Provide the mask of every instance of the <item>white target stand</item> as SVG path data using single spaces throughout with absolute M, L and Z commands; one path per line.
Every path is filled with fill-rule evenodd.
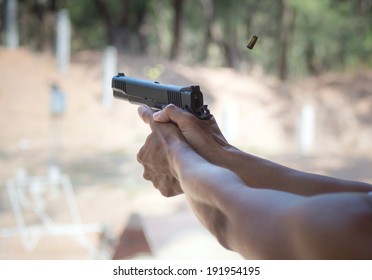
M 94 245 L 87 237 L 87 233 L 99 233 L 101 236 L 105 228 L 102 224 L 83 224 L 78 209 L 75 195 L 71 181 L 68 175 L 62 174 L 57 167 L 50 167 L 49 171 L 47 176 L 37 176 L 29 177 L 24 169 L 20 169 L 14 178 L 7 181 L 6 187 L 11 206 L 15 219 L 16 227 L 10 228 L 0 228 L 0 237 L 7 238 L 7 237 L 20 236 L 24 248 L 28 251 L 34 250 L 40 238 L 47 235 L 58 236 L 71 236 L 82 246 L 87 250 L 91 258 L 101 258 L 100 254 Z M 56 223 L 48 212 L 50 204 L 56 201 L 62 201 L 63 198 L 68 209 L 70 222 L 65 224 Z M 36 223 L 30 224 L 26 217 L 32 216 Z

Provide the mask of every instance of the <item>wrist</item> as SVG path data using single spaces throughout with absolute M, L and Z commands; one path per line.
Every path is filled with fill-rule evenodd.
M 267 183 L 268 178 L 267 178 L 265 171 L 267 168 L 271 169 L 272 163 L 255 156 L 242 151 L 237 148 L 233 146 L 227 146 L 222 148 L 219 158 L 219 163 L 215 163 L 221 166 L 232 171 L 248 186 L 256 188 L 264 187 Z
M 246 153 L 243 152 L 237 148 L 231 145 L 227 145 L 225 146 L 221 146 L 217 149 L 213 151 L 213 157 L 209 157 L 213 160 L 208 160 L 212 162 L 212 163 L 225 168 L 231 170 L 236 173 L 237 172 L 239 167 L 246 165 L 246 161 L 245 157 Z
M 181 182 L 181 178 L 182 172 L 187 164 L 189 164 L 189 153 L 194 152 L 188 143 L 187 143 L 183 141 L 177 141 L 168 145 L 168 159 L 170 163 L 172 170 L 173 175 Z

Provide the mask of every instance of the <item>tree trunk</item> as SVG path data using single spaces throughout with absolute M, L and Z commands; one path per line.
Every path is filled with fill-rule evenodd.
M 1 12 L 0 17 L 0 44 L 2 41 L 2 36 L 5 29 L 4 19 L 5 17 L 5 1 L 0 1 L 0 14 Z
M 114 24 L 112 19 L 112 15 L 109 10 L 107 4 L 104 0 L 97 0 L 93 1 L 95 2 L 97 9 L 101 15 L 106 28 L 107 40 L 110 45 L 114 45 L 115 37 L 114 28 Z
M 212 34 L 213 24 L 215 20 L 215 11 L 214 2 L 211 0 L 200 0 L 200 5 L 201 3 L 202 9 L 203 17 L 205 21 L 205 29 L 204 40 L 202 45 L 202 49 L 200 55 L 200 59 L 203 63 L 204 62 L 208 59 L 208 51 L 210 43 L 212 39 Z
M 136 2 L 134 7 L 134 1 L 129 0 L 123 1 L 122 0 L 120 8 L 117 12 L 110 11 L 108 4 L 105 0 L 95 0 L 96 6 L 104 22 L 106 31 L 108 44 L 115 46 L 119 51 L 136 51 L 142 54 L 147 51 L 147 41 L 148 31 L 146 25 L 147 11 L 148 1 L 145 0 Z M 133 32 L 132 29 L 137 29 L 137 32 Z
M 145 3 L 139 8 L 137 12 L 136 19 L 136 26 L 138 26 L 138 32 L 139 50 L 141 54 L 143 54 L 147 53 L 148 46 L 148 42 L 147 40 L 149 27 L 147 25 L 147 7 Z
M 315 59 L 315 47 L 313 42 L 312 41 L 308 41 L 306 44 L 305 51 L 305 59 L 308 72 L 312 75 L 317 74 L 318 72 L 318 67 L 316 66 Z
M 179 58 L 181 50 L 180 47 L 181 47 L 182 35 L 183 15 L 183 5 L 184 1 L 182 0 L 173 0 L 174 14 L 174 22 L 173 37 L 173 41 L 171 47 L 170 54 L 170 58 L 171 60 L 175 60 Z
M 240 62 L 239 56 L 239 52 L 237 48 L 238 43 L 237 42 L 237 34 L 236 29 L 231 23 L 228 18 L 227 20 L 226 18 L 227 24 L 227 33 L 225 36 L 224 42 L 224 46 L 225 60 L 228 67 L 237 68 L 239 67 L 239 60 Z
M 205 39 L 205 51 L 206 53 L 210 42 L 211 41 L 215 42 L 221 49 L 224 55 L 225 64 L 226 66 L 236 68 L 239 62 L 239 52 L 237 48 L 237 36 L 236 27 L 231 24 L 230 19 L 231 11 L 227 11 L 227 14 L 225 14 L 223 20 L 226 24 L 226 30 L 223 30 L 220 23 L 215 21 L 215 11 L 209 14 L 209 20 L 206 32 Z M 213 1 L 205 0 L 200 3 L 204 3 L 206 9 L 209 7 L 215 8 Z
M 288 53 L 291 37 L 293 33 L 295 20 L 295 12 L 292 7 L 287 4 L 285 0 L 279 0 L 279 7 L 280 15 L 279 20 L 280 20 L 279 24 L 278 45 L 279 50 L 278 65 L 278 75 L 281 80 L 286 80 L 288 77 Z

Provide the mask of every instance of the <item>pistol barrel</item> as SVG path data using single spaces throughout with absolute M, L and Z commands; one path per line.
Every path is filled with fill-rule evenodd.
M 173 85 L 165 85 L 157 82 L 133 78 L 125 76 L 123 73 L 120 73 L 112 78 L 112 83 L 113 95 L 117 98 L 127 100 L 132 103 L 139 104 L 145 104 L 155 109 L 162 109 L 169 104 L 173 104 L 181 108 L 189 111 L 200 118 L 206 118 L 210 115 L 206 105 L 203 104 L 203 96 L 199 86 L 194 86 L 184 87 Z

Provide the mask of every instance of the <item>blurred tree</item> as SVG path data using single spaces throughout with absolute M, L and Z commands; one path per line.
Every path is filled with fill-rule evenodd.
M 240 60 L 239 55 L 238 47 L 239 43 L 237 31 L 239 27 L 239 23 L 241 20 L 241 15 L 240 11 L 241 7 L 238 5 L 232 5 L 226 1 L 220 0 L 216 2 L 216 6 L 218 10 L 222 31 L 215 33 L 217 35 L 213 39 L 220 44 L 223 50 L 224 55 L 227 66 L 237 68 Z
M 295 31 L 297 36 L 295 41 L 297 48 L 300 48 L 300 54 L 305 65 L 306 71 L 311 74 L 317 74 L 323 71 L 328 59 L 332 56 L 338 46 L 333 44 L 335 38 L 339 31 L 335 28 L 338 23 L 336 18 L 330 15 L 333 13 L 330 6 L 330 1 L 326 0 L 321 2 L 320 1 L 311 3 L 301 4 L 295 1 L 291 1 L 294 8 L 298 14 L 296 30 Z
M 342 69 L 356 62 L 359 64 L 367 63 L 371 63 L 371 56 L 367 57 L 366 52 L 370 52 L 372 45 L 368 46 L 368 41 L 372 40 L 371 19 L 371 11 L 372 0 L 356 0 L 352 1 L 338 0 L 330 0 L 301 2 L 293 0 L 290 3 L 297 13 L 296 22 L 296 27 L 293 32 L 295 37 L 293 44 L 294 48 L 291 53 L 292 67 L 294 69 L 299 68 L 294 65 L 305 64 L 305 73 L 312 75 L 321 73 L 325 71 Z M 360 1 L 367 5 L 362 9 L 366 9 L 363 15 L 357 13 Z
M 372 0 L 319 0 L 307 1 L 289 0 L 267 1 L 245 0 L 237 1 L 215 0 L 164 0 L 160 1 L 140 0 L 125 0 L 121 1 L 111 0 L 18 0 L 20 42 L 37 50 L 53 49 L 54 44 L 56 11 L 64 7 L 69 10 L 73 28 L 72 51 L 89 48 L 101 49 L 110 43 L 128 54 L 145 54 L 177 60 L 189 63 L 206 63 L 239 68 L 245 65 L 257 64 L 268 72 L 274 73 L 281 79 L 293 78 L 309 75 L 316 75 L 328 70 L 339 70 L 360 65 L 372 65 Z M 253 34 L 259 35 L 259 42 L 252 53 L 245 48 L 248 39 Z M 3 12 L 0 21 L 0 32 L 4 30 Z M 5 0 L 0 0 L 0 5 L 3 11 Z
M 278 77 L 282 80 L 286 80 L 288 77 L 288 63 L 289 49 L 295 25 L 295 13 L 294 9 L 290 6 L 286 0 L 279 0 L 279 11 L 278 24 L 279 28 L 278 33 L 278 46 L 279 50 L 278 61 Z
M 31 45 L 35 49 L 39 51 L 52 51 L 54 46 L 55 27 L 57 8 L 57 0 L 19 0 L 19 11 L 20 33 L 20 39 L 21 43 Z
M 201 61 L 204 62 L 207 60 L 208 56 L 208 52 L 210 43 L 212 39 L 213 25 L 215 21 L 216 14 L 215 12 L 214 1 L 212 0 L 199 0 L 202 8 L 202 12 L 205 25 L 204 40 L 202 41 L 202 45 L 200 57 Z
M 123 1 L 117 2 L 119 1 L 94 0 L 94 2 L 100 15 L 103 20 L 105 26 L 107 37 L 107 42 L 121 50 L 133 52 L 139 48 L 140 53 L 145 53 L 147 49 L 146 31 L 148 29 L 145 27 L 149 1 L 147 0 L 135 0 L 137 1 L 129 0 Z M 134 45 L 137 43 L 138 46 Z
M 170 51 L 170 59 L 173 60 L 178 59 L 180 55 L 181 49 L 180 50 L 182 38 L 182 30 L 184 22 L 183 19 L 183 8 L 184 0 L 173 0 L 174 17 L 173 24 L 173 39 Z
M 89 0 L 81 0 L 77 1 L 69 0 L 61 0 L 62 2 L 59 8 L 64 8 L 68 9 L 72 26 L 72 51 L 78 51 L 84 49 L 99 49 L 105 47 L 107 44 L 106 32 L 104 26 L 97 9 L 95 5 Z
M 359 44 L 356 44 L 357 50 L 356 48 L 355 53 L 359 55 L 359 59 L 357 60 L 369 63 L 369 65 L 372 65 L 372 57 L 371 53 L 372 47 L 372 0 L 357 0 L 354 6 L 354 16 L 357 20 L 356 27 L 360 32 L 353 34 L 355 39 L 352 41 L 359 41 Z M 347 60 L 346 64 L 350 63 Z
M 0 43 L 3 42 L 3 35 L 5 28 L 4 23 L 5 13 L 4 15 L 5 11 L 4 2 L 5 2 L 4 0 L 0 0 Z
M 241 54 L 238 47 L 244 45 L 246 40 L 240 40 L 239 31 L 244 24 L 244 13 L 240 5 L 233 5 L 229 2 L 221 0 L 200 0 L 204 18 L 204 22 L 206 27 L 204 32 L 203 49 L 200 57 L 204 62 L 208 57 L 208 50 L 211 43 L 215 43 L 221 50 L 226 65 L 230 67 L 238 67 L 240 62 Z

